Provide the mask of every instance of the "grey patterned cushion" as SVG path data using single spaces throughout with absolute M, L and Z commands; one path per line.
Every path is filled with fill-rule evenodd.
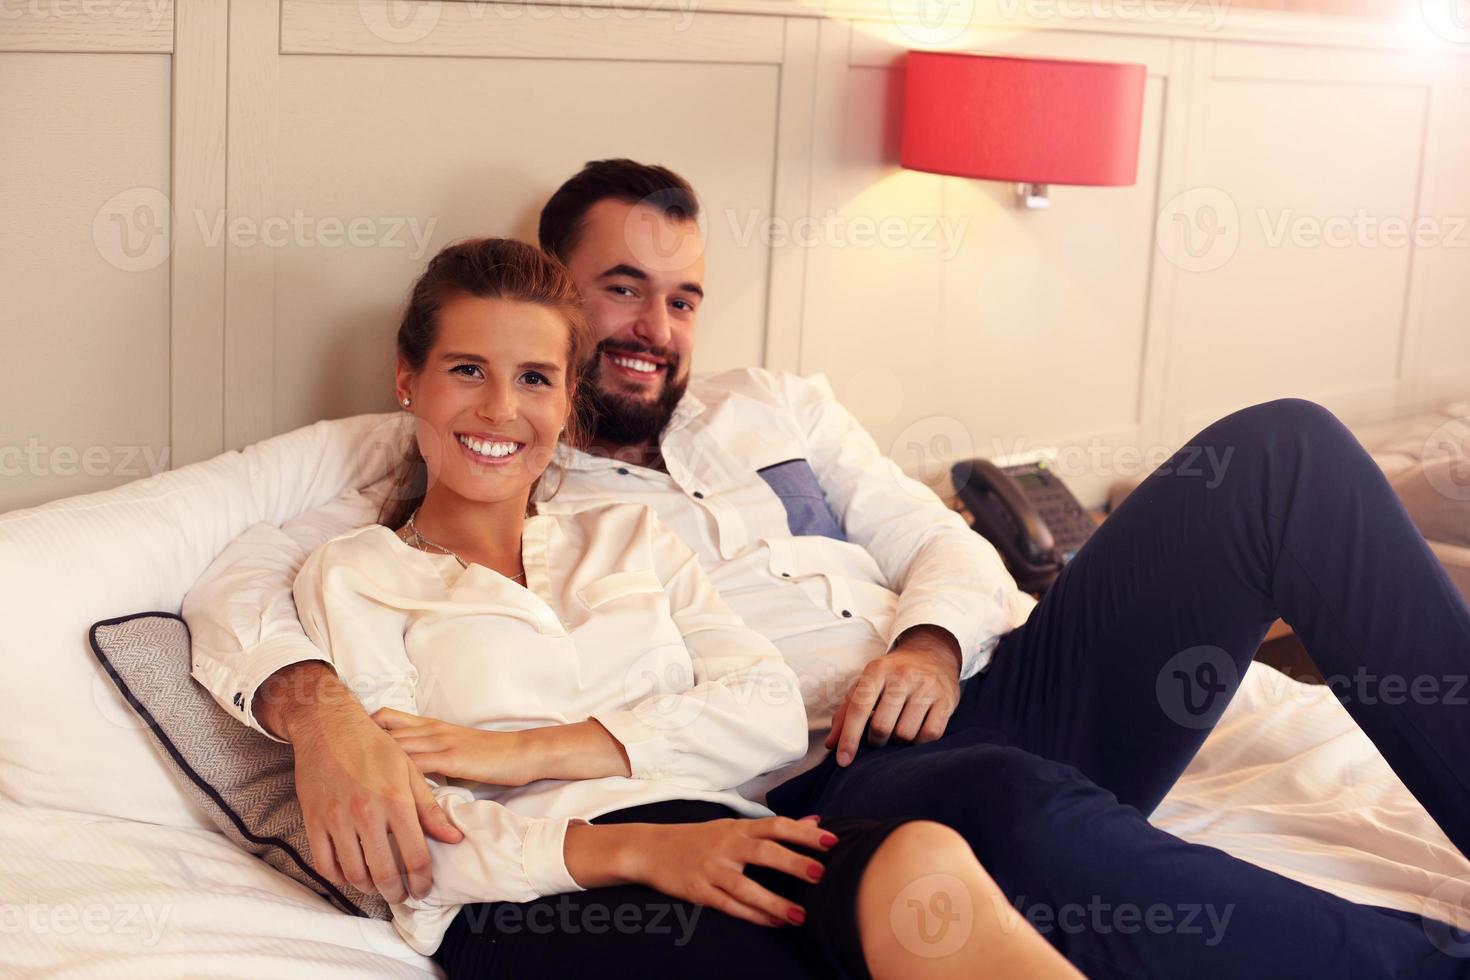
M 272 741 L 230 717 L 191 676 L 191 652 L 188 628 L 179 616 L 163 612 L 146 612 L 96 623 L 89 631 L 91 648 L 129 705 L 147 725 L 156 744 L 186 791 L 229 839 L 279 871 L 302 883 L 346 912 L 365 917 L 390 919 L 389 907 L 381 896 L 364 894 L 349 886 L 338 888 L 312 868 L 304 821 L 294 794 L 294 758 L 290 746 Z

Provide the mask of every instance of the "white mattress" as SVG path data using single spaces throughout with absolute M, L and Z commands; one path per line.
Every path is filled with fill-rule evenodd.
M 441 975 L 435 963 L 408 950 L 387 923 L 350 918 L 211 832 L 17 807 L 0 801 L 0 976 L 196 976 L 227 977 L 433 977 Z M 1155 815 L 1156 825 L 1356 901 L 1416 911 L 1470 927 L 1466 903 L 1470 864 L 1455 851 L 1328 692 L 1297 683 L 1256 664 L 1206 747 Z

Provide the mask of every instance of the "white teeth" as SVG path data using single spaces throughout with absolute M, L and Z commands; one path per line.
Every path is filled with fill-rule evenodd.
M 641 359 L 618 356 L 614 355 L 611 359 L 616 363 L 640 372 L 649 373 L 656 371 L 658 366 L 651 362 Z
M 496 458 L 508 456 L 518 451 L 522 444 L 514 442 L 498 442 L 492 443 L 466 436 L 458 436 L 459 441 L 468 448 L 480 455 Z

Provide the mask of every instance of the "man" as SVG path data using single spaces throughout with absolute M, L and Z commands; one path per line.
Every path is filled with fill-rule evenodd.
M 1404 675 L 1453 676 L 1470 660 L 1470 612 L 1363 449 L 1327 410 L 1293 398 L 1251 407 L 1210 425 L 1129 496 L 1038 602 L 1017 590 L 992 547 L 890 461 L 821 384 L 754 369 L 691 377 L 694 331 L 704 293 L 697 199 L 688 184 L 668 170 L 617 160 L 592 163 L 561 187 L 542 211 L 540 242 L 573 272 L 601 346 L 590 383 L 597 416 L 594 445 L 562 459 L 560 487 L 543 510 L 611 499 L 644 502 L 694 549 L 723 599 L 781 649 L 801 679 L 814 735 L 808 759 L 753 786 L 779 812 L 925 816 L 957 827 L 1008 894 L 1032 896 L 1058 920 L 1047 936 L 1086 972 L 1173 973 L 1204 951 L 1233 971 L 1351 972 L 1370 955 L 1379 965 L 1413 961 L 1434 950 L 1415 917 L 1356 906 L 1153 830 L 1144 821 L 1207 736 L 1274 617 L 1291 620 L 1325 675 Z M 235 717 L 296 746 L 297 785 L 319 871 L 398 901 L 405 892 L 388 836 L 393 837 L 415 896 L 426 890 L 431 868 L 420 827 L 441 843 L 459 840 L 406 757 L 345 690 L 290 614 L 290 578 L 314 543 L 375 518 L 374 496 L 352 493 L 330 506 L 295 540 L 268 526 L 252 528 L 191 592 L 184 611 L 195 637 L 195 675 Z M 1470 793 L 1462 764 L 1436 747 L 1470 745 L 1470 712 L 1366 696 L 1347 706 L 1462 852 L 1470 842 Z M 1127 940 L 1114 931 L 1066 928 L 1057 910 L 1092 897 L 1139 910 L 1216 903 L 1235 917 L 1214 943 L 1178 927 Z M 1331 949 L 1302 948 L 1297 934 L 1337 936 Z M 1228 462 L 1222 475 L 1189 464 L 1203 453 Z

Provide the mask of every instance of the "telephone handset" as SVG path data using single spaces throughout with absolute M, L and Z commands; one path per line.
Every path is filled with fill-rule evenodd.
M 1038 594 L 1046 589 L 1095 530 L 1095 522 L 1043 460 L 1000 466 L 982 458 L 954 464 L 950 474 L 960 500 L 971 517 L 973 529 L 992 541 L 1021 590 Z

